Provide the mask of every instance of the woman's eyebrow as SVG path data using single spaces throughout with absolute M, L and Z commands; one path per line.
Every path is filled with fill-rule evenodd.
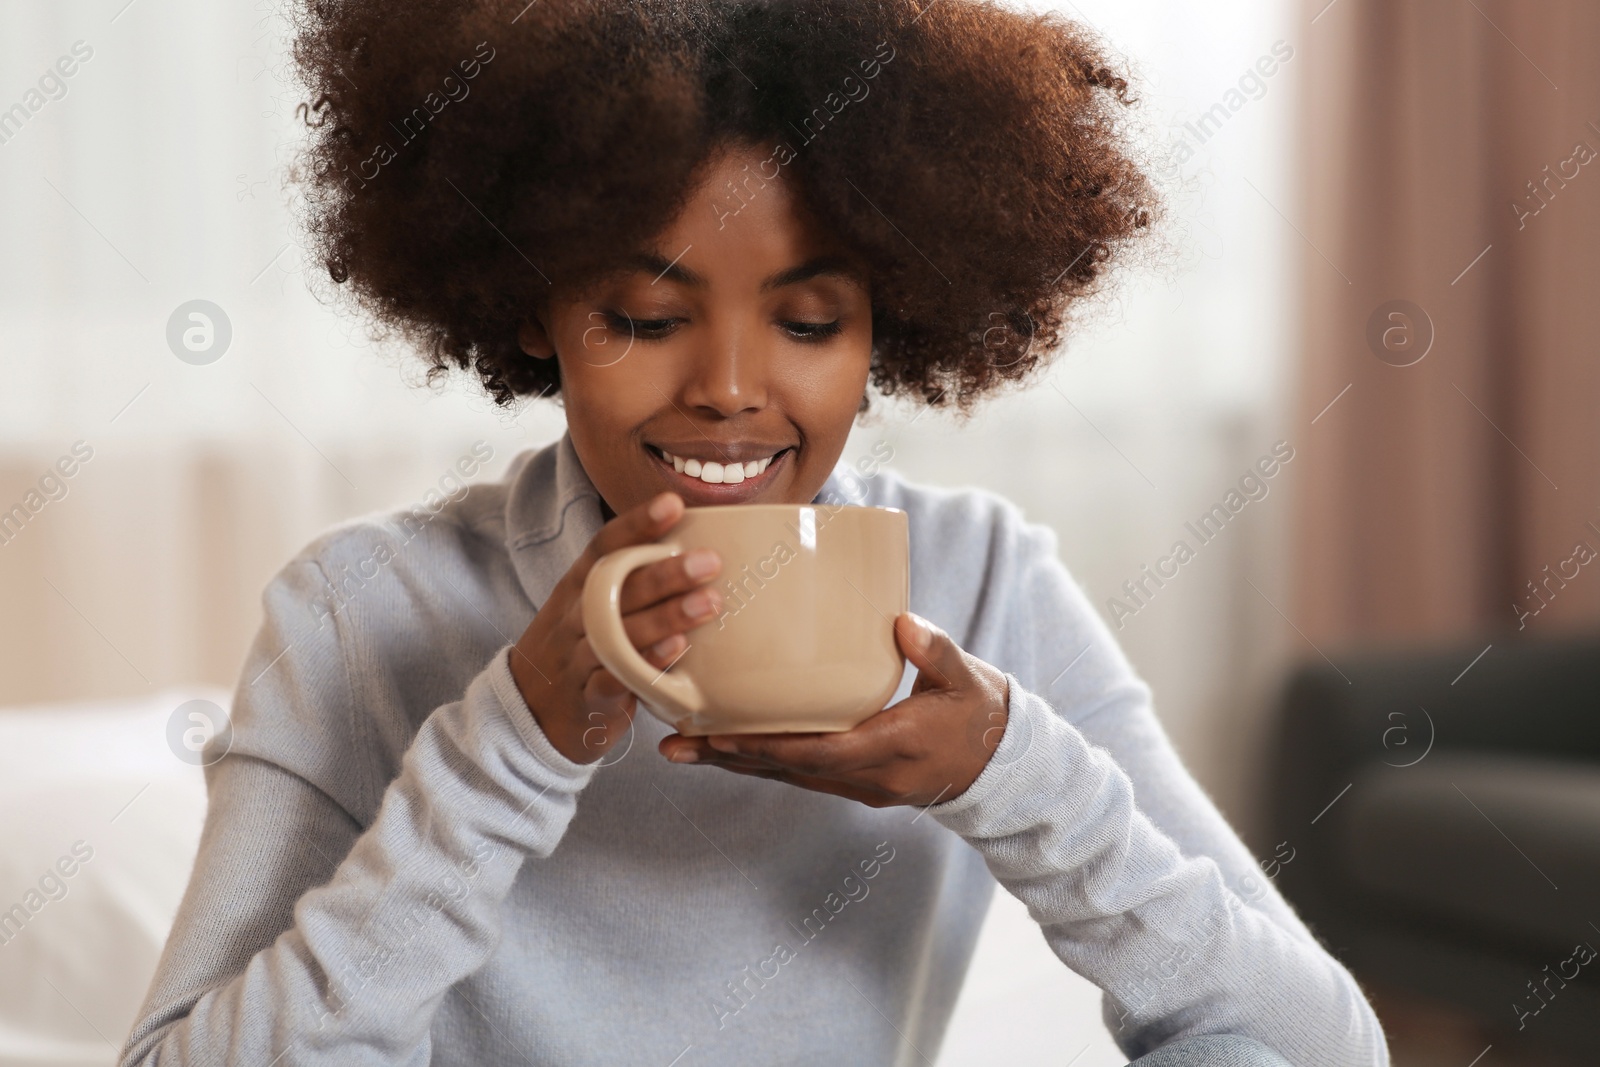
M 814 257 L 797 266 L 775 273 L 762 283 L 761 289 L 763 293 L 825 275 L 831 275 L 860 284 L 860 277 L 847 258 L 838 254 L 825 254 Z M 652 252 L 640 252 L 628 258 L 627 265 L 635 269 L 654 274 L 652 284 L 664 277 L 686 286 L 702 288 L 707 285 L 706 278 L 691 269 Z

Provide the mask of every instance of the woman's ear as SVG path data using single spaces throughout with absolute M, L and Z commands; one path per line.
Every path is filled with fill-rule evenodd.
M 535 358 L 547 359 L 555 356 L 554 345 L 550 342 L 547 332 L 537 318 L 532 318 L 523 323 L 518 332 L 519 346 L 524 353 Z

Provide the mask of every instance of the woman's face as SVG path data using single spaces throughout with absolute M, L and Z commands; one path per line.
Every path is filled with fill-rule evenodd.
M 608 506 L 618 514 L 670 488 L 690 506 L 741 503 L 805 503 L 814 499 L 840 455 L 867 385 L 872 343 L 870 295 L 864 272 L 807 216 L 781 170 L 774 181 L 758 177 L 770 151 L 741 145 L 714 158 L 681 217 L 646 250 L 629 273 L 578 297 L 557 297 L 547 314 L 523 327 L 518 338 L 525 353 L 559 360 L 565 409 L 576 453 Z

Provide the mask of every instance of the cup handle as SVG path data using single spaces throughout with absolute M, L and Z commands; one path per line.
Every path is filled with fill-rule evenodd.
M 644 659 L 627 636 L 620 612 L 621 586 L 629 573 L 642 566 L 680 554 L 680 548 L 669 544 L 651 543 L 620 549 L 605 556 L 591 568 L 583 588 L 582 611 L 586 634 L 601 664 L 638 697 L 652 713 L 670 725 L 675 725 L 675 720 L 659 713 L 646 702 L 645 693 L 681 717 L 700 714 L 705 708 L 705 698 L 691 678 L 661 671 Z

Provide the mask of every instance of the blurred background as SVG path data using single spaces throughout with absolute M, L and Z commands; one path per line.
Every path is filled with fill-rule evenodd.
M 992 487 L 1059 532 L 1062 558 L 1155 691 L 1156 709 L 1185 760 L 1302 915 L 1372 994 L 1400 1065 L 1591 1064 L 1600 1030 L 1600 864 L 1600 573 L 1600 258 L 1600 9 L 1579 0 L 1238 0 L 1222 5 L 1084 0 L 1050 5 L 1096 29 L 1126 59 L 1141 101 L 1136 128 L 1169 199 L 1166 259 L 1124 277 L 1043 378 L 962 424 L 877 401 L 845 458 L 892 440 L 895 468 L 916 481 Z M 278 5 L 171 0 L 77 0 L 0 6 L 0 826 L 0 1066 L 110 1063 L 138 1005 L 183 886 L 205 809 L 201 770 L 183 757 L 181 705 L 199 698 L 226 705 L 259 618 L 259 591 L 286 560 L 325 527 L 358 514 L 419 503 L 480 440 L 493 450 L 480 481 L 562 433 L 561 409 L 544 402 L 499 410 L 467 380 L 430 389 L 407 353 L 370 344 L 357 321 L 311 295 L 284 169 L 299 141 Z M 1123 1064 L 1101 1022 L 1098 990 L 1059 964 L 1018 902 L 999 893 L 939 1064 Z M 207 315 L 206 356 L 178 357 L 195 308 Z M 76 873 L 41 898 L 40 879 L 69 855 Z M 1194 558 L 1162 564 L 1181 539 Z

